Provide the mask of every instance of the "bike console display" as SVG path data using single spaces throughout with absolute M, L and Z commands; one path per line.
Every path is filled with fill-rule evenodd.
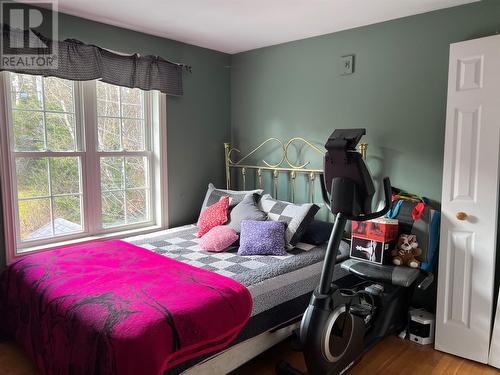
M 330 207 L 333 214 L 341 213 L 349 219 L 361 221 L 381 216 L 382 212 L 372 213 L 372 202 L 375 190 L 371 176 L 361 155 L 355 148 L 366 133 L 366 129 L 336 129 L 331 135 L 325 145 L 326 151 L 324 162 L 324 173 L 321 186 L 324 200 Z M 391 195 L 389 179 L 385 178 L 384 183 L 385 197 L 390 203 Z

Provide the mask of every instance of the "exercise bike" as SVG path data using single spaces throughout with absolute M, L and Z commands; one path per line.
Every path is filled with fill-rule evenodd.
M 327 150 L 324 161 L 324 173 L 321 179 L 322 194 L 332 213 L 336 215 L 334 226 L 328 243 L 319 284 L 313 293 L 308 307 L 301 320 L 299 339 L 300 348 L 303 352 L 309 375 L 339 375 L 347 373 L 366 351 L 388 334 L 399 332 L 406 325 L 408 309 L 413 286 L 420 273 L 418 270 L 375 265 L 350 259 L 342 263 L 342 268 L 349 271 L 348 275 L 337 280 L 333 283 L 337 252 L 343 235 L 347 220 L 364 221 L 382 216 L 390 209 L 392 197 L 390 180 L 386 177 L 383 181 L 384 191 L 384 208 L 377 212 L 372 212 L 372 201 L 375 191 L 372 178 L 361 156 L 356 147 L 362 136 L 366 134 L 366 129 L 337 129 L 329 138 L 325 146 Z M 296 375 L 303 374 L 285 362 L 280 362 L 276 369 L 278 375 Z

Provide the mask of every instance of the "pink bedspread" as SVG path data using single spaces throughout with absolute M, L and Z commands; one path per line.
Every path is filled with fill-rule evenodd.
M 81 244 L 27 256 L 8 267 L 0 277 L 0 328 L 13 336 L 35 362 L 42 374 L 106 374 L 125 374 L 136 375 L 161 374 L 167 369 L 188 359 L 223 348 L 235 338 L 250 316 L 252 305 L 251 295 L 245 287 L 232 279 L 173 260 L 119 240 L 111 240 Z

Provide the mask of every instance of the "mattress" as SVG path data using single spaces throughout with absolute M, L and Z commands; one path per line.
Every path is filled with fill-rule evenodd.
M 264 255 L 266 256 L 237 256 L 237 246 L 233 246 L 224 252 L 215 253 L 202 250 L 199 245 L 199 240 L 196 236 L 197 228 L 195 224 L 184 226 L 124 240 L 158 253 L 194 266 L 209 270 L 234 279 L 247 287 L 251 294 L 254 302 L 252 316 L 256 315 L 289 301 L 312 292 L 318 284 L 323 260 L 327 245 L 316 246 L 300 243 L 285 256 Z M 342 241 L 337 259 L 339 263 L 349 257 L 349 245 Z

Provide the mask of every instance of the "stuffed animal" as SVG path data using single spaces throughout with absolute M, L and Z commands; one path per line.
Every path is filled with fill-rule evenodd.
M 416 259 L 416 257 L 422 254 L 422 250 L 418 247 L 418 243 L 415 235 L 401 234 L 399 237 L 396 248 L 390 253 L 393 257 L 393 264 L 398 265 L 398 266 L 403 265 L 408 266 L 414 268 L 419 268 L 421 263 L 421 262 Z

